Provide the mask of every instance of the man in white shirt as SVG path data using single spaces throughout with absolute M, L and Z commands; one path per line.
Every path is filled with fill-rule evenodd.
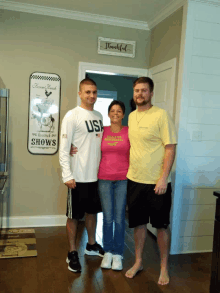
M 70 271 L 77 272 L 81 272 L 81 267 L 78 256 L 76 244 L 78 221 L 85 216 L 85 223 L 88 235 L 88 242 L 85 250 L 85 254 L 90 255 L 98 255 L 103 257 L 104 251 L 102 247 L 97 243 L 95 238 L 97 219 L 97 213 L 101 211 L 101 205 L 97 189 L 97 176 L 101 153 L 101 143 L 103 127 L 102 116 L 99 112 L 93 110 L 97 97 L 97 90 L 96 83 L 92 80 L 86 78 L 80 82 L 79 90 L 79 94 L 81 101 L 81 105 L 67 112 L 62 122 L 61 132 L 60 149 L 59 153 L 60 157 L 60 163 L 62 170 L 62 178 L 64 183 L 68 188 L 67 213 L 67 223 L 66 225 L 69 244 L 69 252 L 66 260 Z M 74 156 L 70 156 L 70 152 L 71 144 L 78 148 L 78 152 Z

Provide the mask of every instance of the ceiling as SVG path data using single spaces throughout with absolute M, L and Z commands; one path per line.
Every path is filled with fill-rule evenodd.
M 16 0 L 12 1 L 4 0 L 0 0 L 0 7 L 10 10 L 14 10 L 28 12 L 36 10 L 41 11 L 45 10 L 49 13 L 50 9 L 57 12 L 57 14 L 60 9 L 65 15 L 78 12 L 84 13 L 85 17 L 88 13 L 89 18 L 93 14 L 112 18 L 123 19 L 132 23 L 136 22 L 138 24 L 143 22 L 145 25 L 145 29 L 149 29 L 169 15 L 179 8 L 183 4 L 184 0 L 91 0 L 93 1 L 87 0 L 80 1 L 72 0 Z

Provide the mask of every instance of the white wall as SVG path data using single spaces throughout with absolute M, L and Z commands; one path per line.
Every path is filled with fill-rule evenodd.
M 201 3 L 194 1 L 188 1 L 188 8 L 186 24 L 185 41 L 182 88 L 181 95 L 181 105 L 179 123 L 179 129 L 178 148 L 176 170 L 175 190 L 172 225 L 174 237 L 172 239 L 171 250 L 171 254 L 180 253 L 206 251 L 212 251 L 215 208 L 215 197 L 212 195 L 214 190 L 220 189 L 220 80 L 220 4 L 215 4 Z

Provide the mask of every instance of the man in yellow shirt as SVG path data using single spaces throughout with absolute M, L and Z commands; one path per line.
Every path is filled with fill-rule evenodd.
M 149 77 L 140 77 L 133 84 L 134 93 L 133 98 L 138 108 L 130 114 L 128 123 L 129 129 L 129 138 L 131 146 L 130 151 L 130 163 L 127 175 L 128 181 L 128 192 L 127 196 L 129 219 L 129 227 L 134 228 L 135 250 L 135 264 L 126 273 L 126 277 L 133 278 L 137 272 L 143 269 L 142 257 L 146 236 L 146 224 L 150 221 L 153 227 L 157 228 L 157 240 L 160 252 L 161 262 L 161 270 L 158 284 L 165 285 L 169 283 L 168 266 L 168 261 L 170 241 L 169 219 L 171 204 L 171 193 L 170 172 L 174 161 L 176 144 L 177 143 L 174 123 L 168 113 L 163 109 L 152 105 L 151 101 L 153 94 L 154 83 Z

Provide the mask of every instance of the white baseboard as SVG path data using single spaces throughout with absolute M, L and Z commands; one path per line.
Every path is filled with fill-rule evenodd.
M 12 228 L 31 227 L 38 227 L 57 226 L 65 226 L 66 224 L 66 219 L 67 219 L 65 215 L 51 215 L 53 216 L 48 215 L 46 216 L 39 216 L 21 217 L 23 216 L 17 217 L 8 217 L 10 218 L 3 217 L 3 228 Z

